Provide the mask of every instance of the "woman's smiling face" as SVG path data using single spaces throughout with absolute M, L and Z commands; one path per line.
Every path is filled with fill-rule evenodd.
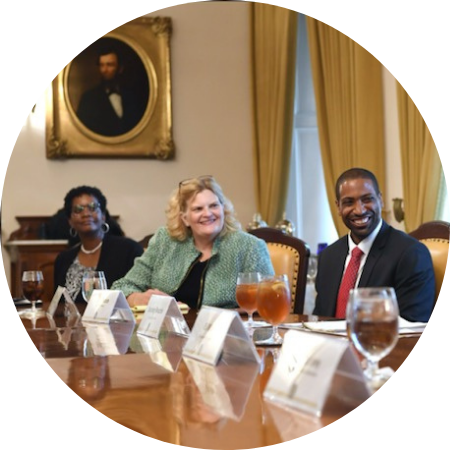
M 184 224 L 192 230 L 194 240 L 208 240 L 213 241 L 219 234 L 222 230 L 224 225 L 224 209 L 217 196 L 212 191 L 205 189 L 190 199 L 187 203 L 186 209 L 181 215 Z

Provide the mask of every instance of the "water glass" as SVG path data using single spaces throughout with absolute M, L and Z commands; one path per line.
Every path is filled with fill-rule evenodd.
M 348 334 L 356 349 L 367 359 L 367 366 L 365 374 L 370 386 L 375 389 L 379 388 L 388 378 L 387 373 L 393 373 L 380 370 L 378 365 L 379 361 L 390 353 L 397 343 L 398 337 L 398 306 L 395 291 L 392 287 L 372 287 L 368 288 L 359 288 L 351 290 L 346 315 Z
M 94 289 L 100 290 L 107 289 L 107 285 L 105 275 L 103 271 L 88 270 L 84 272 L 82 280 L 82 295 L 85 301 L 89 302 L 91 296 Z

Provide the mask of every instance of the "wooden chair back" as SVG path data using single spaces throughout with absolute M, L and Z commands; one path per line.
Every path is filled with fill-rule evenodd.
M 309 256 L 310 252 L 309 246 L 302 240 L 288 235 L 277 229 L 268 227 L 262 227 L 248 232 L 264 240 L 267 244 L 269 252 L 274 269 L 276 275 L 287 274 L 290 284 L 292 300 L 292 312 L 299 314 L 303 313 Z
M 139 243 L 143 248 L 145 250 L 147 249 L 149 240 L 153 237 L 154 233 L 147 235 L 139 241 L 138 241 Z
M 436 290 L 435 301 L 436 302 L 439 295 L 445 272 L 448 257 L 450 233 L 450 223 L 442 221 L 431 221 L 423 224 L 409 234 L 419 240 L 427 246 L 430 252 L 432 258 L 435 275 Z

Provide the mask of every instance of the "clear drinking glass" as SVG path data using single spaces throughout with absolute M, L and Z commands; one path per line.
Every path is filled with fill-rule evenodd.
M 82 295 L 85 301 L 88 303 L 94 289 L 98 289 L 100 290 L 107 289 L 107 285 L 105 275 L 103 271 L 88 270 L 84 272 L 82 280 Z
M 313 283 L 315 283 L 314 282 L 316 278 L 318 267 L 318 260 L 316 255 L 310 255 L 308 265 L 307 278 L 308 282 Z
M 379 369 L 378 362 L 390 353 L 397 343 L 398 337 L 398 306 L 395 291 L 392 287 L 374 287 L 372 288 L 358 288 L 351 291 L 346 314 L 348 335 L 356 348 L 367 359 L 367 367 L 364 372 L 369 385 L 374 389 L 378 389 L 392 375 L 392 370 L 387 371 Z
M 44 289 L 44 279 L 43 275 L 41 271 L 24 271 L 22 275 L 22 289 L 24 297 L 31 302 L 32 308 L 24 310 L 19 312 L 19 316 L 26 318 L 35 319 L 45 315 L 44 311 L 36 309 L 36 301 L 39 300 L 43 293 Z
M 240 273 L 238 274 L 236 290 L 236 300 L 239 306 L 247 312 L 248 316 L 248 320 L 245 327 L 250 328 L 254 326 L 253 315 L 257 308 L 257 295 L 258 285 L 261 279 L 261 274 L 258 272 L 251 272 L 247 273 Z
M 282 337 L 278 334 L 278 325 L 286 319 L 291 309 L 291 296 L 289 283 L 287 275 L 274 276 L 264 277 L 259 284 L 257 294 L 257 311 L 261 317 L 273 326 L 272 335 L 269 339 L 256 341 L 256 345 L 281 345 L 283 341 Z

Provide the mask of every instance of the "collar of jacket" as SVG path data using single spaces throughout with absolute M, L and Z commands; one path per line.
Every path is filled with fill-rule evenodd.
M 227 235 L 223 236 L 220 236 L 220 235 L 215 238 L 212 249 L 211 256 L 212 257 L 216 256 L 219 252 L 221 244 L 226 238 Z M 185 243 L 188 244 L 191 249 L 199 256 L 201 253 L 195 246 L 193 236 L 191 235 L 186 239 Z

